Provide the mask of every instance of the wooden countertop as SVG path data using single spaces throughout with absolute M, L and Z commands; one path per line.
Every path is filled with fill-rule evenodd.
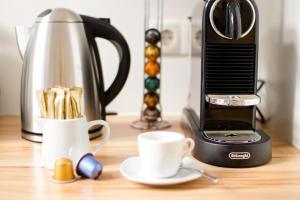
M 47 199 L 56 200 L 65 199 L 69 200 L 84 199 L 120 199 L 124 200 L 143 199 L 181 200 L 188 199 L 220 199 L 224 200 L 259 199 L 300 199 L 300 152 L 293 147 L 284 142 L 267 128 L 264 130 L 272 136 L 273 148 L 273 160 L 268 164 L 260 167 L 241 169 L 236 169 L 216 167 L 201 163 L 207 172 L 217 176 L 219 179 L 219 184 L 214 184 L 208 181 L 203 178 L 184 184 L 166 187 L 152 187 L 131 182 L 122 177 L 119 171 L 120 162 L 131 156 L 137 155 L 137 150 L 136 137 L 141 131 L 133 129 L 128 125 L 136 118 L 130 117 L 123 117 L 111 116 L 108 120 L 111 124 L 112 132 L 112 136 L 107 146 L 97 155 L 97 159 L 101 161 L 104 165 L 104 172 L 98 181 L 85 179 L 69 184 L 54 184 L 49 180 L 50 172 L 45 169 L 40 167 L 41 144 L 29 142 L 21 138 L 20 129 L 20 121 L 18 117 L 0 117 L 0 200 L 29 199 L 45 200 Z M 170 130 L 183 132 L 180 127 L 179 118 L 170 118 L 174 125 Z

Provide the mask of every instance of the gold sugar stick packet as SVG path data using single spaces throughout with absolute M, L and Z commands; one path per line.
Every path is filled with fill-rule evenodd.
M 65 115 L 65 119 L 73 119 L 74 117 L 72 106 L 71 96 L 70 89 L 68 88 L 66 88 L 64 89 L 65 93 L 65 101 L 64 105 Z
M 66 91 L 64 90 L 69 88 L 66 88 L 59 86 L 54 86 L 56 87 L 48 88 L 51 90 L 55 92 L 59 92 L 57 93 L 61 92 L 63 92 Z
M 48 88 L 45 92 L 45 99 L 47 111 L 47 118 L 54 119 L 55 117 L 55 107 L 54 100 L 55 102 L 56 93 L 53 91 L 49 89 Z
M 65 93 L 63 88 L 51 88 L 51 91 L 55 92 L 56 95 L 55 96 L 54 106 L 55 112 L 54 110 L 55 119 L 65 119 L 65 109 L 64 111 L 65 107 L 64 105 L 65 101 Z
M 83 93 L 83 92 L 82 88 L 76 87 L 71 88 L 66 88 L 58 86 L 55 86 L 55 87 L 37 91 L 37 96 L 39 105 L 41 112 L 41 114 L 43 118 L 55 119 L 70 119 L 77 118 L 81 117 L 81 100 Z
M 76 118 L 77 118 L 81 117 L 82 113 L 81 115 L 81 100 L 83 92 L 83 89 L 79 87 L 74 87 L 70 89 L 71 99 L 73 113 L 73 117 Z
M 37 90 L 36 95 L 37 93 L 37 99 L 41 113 L 42 118 L 47 118 L 47 110 L 46 106 L 45 95 L 44 90 Z

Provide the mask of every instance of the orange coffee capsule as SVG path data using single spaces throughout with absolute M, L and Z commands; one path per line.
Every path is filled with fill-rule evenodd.
M 155 108 L 155 107 L 159 102 L 159 97 L 157 93 L 153 92 L 149 92 L 145 94 L 144 97 L 144 101 L 148 108 Z
M 145 65 L 145 73 L 150 77 L 155 77 L 158 73 L 159 75 L 160 69 L 160 65 L 157 61 L 153 60 L 148 61 Z

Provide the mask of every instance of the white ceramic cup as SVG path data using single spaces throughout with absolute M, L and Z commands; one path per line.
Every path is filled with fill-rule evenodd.
M 49 169 L 54 169 L 55 161 L 62 157 L 67 157 L 73 161 L 73 167 L 75 167 L 80 158 L 87 153 L 91 153 L 95 155 L 108 141 L 110 136 L 110 127 L 107 122 L 102 120 L 98 120 L 87 122 L 86 117 L 81 117 L 83 118 L 65 120 L 49 119 L 45 119 L 41 118 L 37 119 L 38 123 L 41 128 L 43 133 L 42 146 L 42 166 Z M 102 138 L 101 142 L 94 148 L 90 146 L 88 129 L 96 125 L 103 125 L 105 129 Z
M 143 133 L 138 136 L 138 143 L 139 155 L 141 160 L 142 166 L 142 171 L 143 175 L 151 177 L 160 178 L 164 178 L 173 176 L 177 173 L 180 166 L 181 162 L 184 157 L 189 155 L 195 146 L 194 141 L 190 138 L 186 138 L 181 134 L 175 132 L 161 131 L 155 131 L 151 132 L 147 132 Z

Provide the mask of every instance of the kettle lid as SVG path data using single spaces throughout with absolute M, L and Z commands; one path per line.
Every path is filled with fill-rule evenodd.
M 82 22 L 82 18 L 78 14 L 73 11 L 69 9 L 63 8 L 57 8 L 53 9 L 48 9 L 44 11 L 37 16 L 36 22 L 39 23 L 44 23 L 61 22 L 76 22 L 74 23 Z

